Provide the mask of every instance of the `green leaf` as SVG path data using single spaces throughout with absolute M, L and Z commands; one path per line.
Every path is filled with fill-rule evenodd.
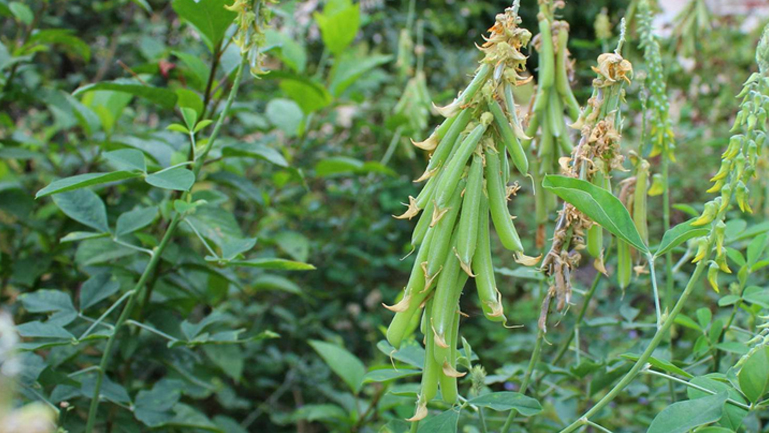
M 343 420 L 347 418 L 347 414 L 344 409 L 337 405 L 331 404 L 307 404 L 296 410 L 291 416 L 291 420 L 305 420 L 309 422 Z
M 138 177 L 140 174 L 128 171 L 117 171 L 106 173 L 87 173 L 73 176 L 57 180 L 53 182 L 44 188 L 38 191 L 35 198 L 76 190 L 90 186 L 123 180 Z
M 420 423 L 417 432 L 420 433 L 456 433 L 460 412 L 454 409 L 450 409 L 439 414 Z
M 298 135 L 301 126 L 304 121 L 304 114 L 298 104 L 292 100 L 277 98 L 270 101 L 267 105 L 265 114 L 272 125 L 276 126 L 287 135 L 291 137 Z
M 146 182 L 151 185 L 160 188 L 172 190 L 187 191 L 192 187 L 196 180 L 193 172 L 183 167 L 175 167 L 177 168 L 168 169 L 157 172 L 150 175 L 145 178 Z
M 205 329 L 214 324 L 219 323 L 225 320 L 225 316 L 217 312 L 213 312 L 195 324 L 185 320 L 180 324 L 180 328 L 184 336 L 189 340 L 193 340 L 201 334 Z
M 242 253 L 244 253 L 252 249 L 257 242 L 257 238 L 237 238 L 233 239 L 229 239 L 221 245 L 222 253 L 222 259 L 229 261 L 234 259 Z
M 63 291 L 55 290 L 42 289 L 31 293 L 22 294 L 19 299 L 26 310 L 31 313 L 52 313 L 47 322 L 59 325 L 64 326 L 72 322 L 77 316 L 77 312 L 74 307 L 71 299 L 69 295 Z
M 769 308 L 769 288 L 765 289 L 757 286 L 749 286 L 744 290 L 743 295 L 743 299 L 749 303 L 761 306 L 763 308 Z
M 304 114 L 310 114 L 320 110 L 330 105 L 333 99 L 330 93 L 323 85 L 302 77 L 291 76 L 291 77 L 281 80 L 279 86 L 281 90 L 299 105 Z
M 182 18 L 186 20 L 198 30 L 209 49 L 213 52 L 215 47 L 221 43 L 229 26 L 233 23 L 237 14 L 224 8 L 232 2 L 224 0 L 173 0 L 172 5 L 175 12 Z
M 58 194 L 54 196 L 53 201 L 67 216 L 80 223 L 102 232 L 109 232 L 106 210 L 104 203 L 98 195 L 89 189 L 84 189 L 75 191 Z
M 690 380 L 690 383 L 711 391 L 715 393 L 723 392 L 727 392 L 728 398 L 741 403 L 747 403 L 738 391 L 727 382 L 717 380 L 715 374 L 702 377 L 696 377 Z M 727 402 L 723 404 L 723 414 L 719 422 L 720 425 L 731 428 L 737 432 L 743 420 L 747 416 L 748 411 Z M 713 394 L 701 391 L 691 387 L 687 387 L 687 394 L 690 399 L 702 398 Z
M 16 2 L 9 2 L 8 7 L 16 19 L 28 26 L 31 25 L 34 19 L 34 14 L 30 8 L 26 5 L 22 3 Z
M 415 376 L 421 374 L 421 370 L 411 369 L 400 369 L 384 368 L 382 369 L 378 369 L 367 372 L 363 378 L 363 384 L 375 382 L 386 382 L 401 378 Z
M 696 312 L 697 319 L 700 326 L 703 329 L 707 328 L 712 318 L 712 312 L 708 308 L 702 307 L 704 308 L 699 308 Z
M 157 215 L 158 211 L 158 207 L 154 207 L 140 208 L 121 214 L 117 220 L 116 231 L 116 236 L 122 236 L 139 230 L 151 224 Z
M 181 396 L 181 383 L 176 381 L 163 379 L 159 382 L 150 390 L 143 390 L 138 393 L 135 400 L 134 415 L 137 419 L 147 426 L 155 428 L 160 427 L 173 419 L 174 414 L 171 410 L 179 400 Z
M 656 358 L 652 356 L 647 362 L 653 366 L 663 371 L 683 377 L 690 379 L 694 377 L 694 376 L 682 369 L 673 364 L 669 361 Z M 628 359 L 632 361 L 637 361 L 640 357 L 636 354 L 625 353 L 620 356 L 623 358 Z
M 266 31 L 267 45 L 275 45 L 279 47 L 278 52 L 278 56 L 280 60 L 296 72 L 301 74 L 305 71 L 307 60 L 307 54 L 304 46 L 291 38 L 288 34 L 270 29 Z
M 476 397 L 470 400 L 469 403 L 477 406 L 484 407 L 497 411 L 508 411 L 515 408 L 522 416 L 532 416 L 538 414 L 543 410 L 539 402 L 535 399 L 516 392 L 495 392 Z
M 72 334 L 61 326 L 50 322 L 43 323 L 39 321 L 33 321 L 18 325 L 16 328 L 20 336 L 28 338 L 41 338 L 60 339 L 71 340 L 76 338 Z
M 696 427 L 715 422 L 721 418 L 723 405 L 727 398 L 727 392 L 720 392 L 718 394 L 687 401 L 677 402 L 667 407 L 655 417 L 646 433 L 685 433 Z
M 763 346 L 755 350 L 746 360 L 738 374 L 739 384 L 742 391 L 751 403 L 755 403 L 765 394 L 769 391 L 769 346 Z
M 184 65 L 189 69 L 197 80 L 200 87 L 199 90 L 203 90 L 203 88 L 207 82 L 210 72 L 209 66 L 197 55 L 176 51 L 172 51 L 172 54 L 179 58 Z
M 303 235 L 299 233 L 290 231 L 284 231 L 275 236 L 274 240 L 281 250 L 285 252 L 294 259 L 301 262 L 307 261 L 309 254 L 309 240 Z
M 327 3 L 322 14 L 318 13 L 313 14 L 321 32 L 322 39 L 327 48 L 335 55 L 341 54 L 353 41 L 360 27 L 360 13 L 358 4 L 353 5 L 350 0 L 336 0 Z
M 563 176 L 547 175 L 543 182 L 543 187 L 573 205 L 580 211 L 614 235 L 628 243 L 644 254 L 649 254 L 649 251 L 638 232 L 633 221 L 624 205 L 610 192 L 602 188 L 593 185 L 586 181 Z
M 86 62 L 90 61 L 91 55 L 91 51 L 89 45 L 81 39 L 73 34 L 73 30 L 63 29 L 46 29 L 37 31 L 29 38 L 28 45 L 38 44 L 47 45 L 45 44 L 58 45 L 68 52 L 80 57 Z
M 313 348 L 323 359 L 333 372 L 339 375 L 356 395 L 360 389 L 366 372 L 364 364 L 354 355 L 342 347 L 329 343 L 317 340 L 310 340 L 309 343 Z
M 116 293 L 120 288 L 120 282 L 108 272 L 104 272 L 91 277 L 80 287 L 80 310 L 84 311 Z
M 173 90 L 145 85 L 129 79 L 120 79 L 110 82 L 101 82 L 87 85 L 80 87 L 73 92 L 73 96 L 77 96 L 88 92 L 105 90 L 119 92 L 143 98 L 160 106 L 165 109 L 172 110 L 176 104 L 177 100 L 177 94 Z
M 383 340 L 377 343 L 377 347 L 382 353 L 391 358 L 405 363 L 412 366 L 422 369 L 424 368 L 425 350 L 420 346 L 416 344 L 402 345 L 398 351 L 385 340 Z
M 166 127 L 166 130 L 177 132 L 184 134 L 189 134 L 190 132 L 186 127 L 180 124 L 176 123 L 172 123 Z
M 767 243 L 767 239 L 769 236 L 765 233 L 755 237 L 749 244 L 747 248 L 747 262 L 750 267 L 757 263 L 763 253 Z
M 335 62 L 331 75 L 330 91 L 335 96 L 339 96 L 352 84 L 369 71 L 392 60 L 392 55 L 375 55 L 364 57 L 362 60 L 359 55 L 350 54 L 346 54 Z
M 251 281 L 251 287 L 255 290 L 259 291 L 264 290 L 276 290 L 298 295 L 303 296 L 305 295 L 299 285 L 289 279 L 279 275 L 269 274 L 260 274 L 255 280 Z
M 281 153 L 274 149 L 265 145 L 258 143 L 246 143 L 242 142 L 225 146 L 222 150 L 222 155 L 226 157 L 248 157 L 260 159 L 271 163 L 281 167 L 288 167 L 288 163 Z
M 709 232 L 709 228 L 697 227 L 691 226 L 691 223 L 697 218 L 693 218 L 688 221 L 681 223 L 666 231 L 654 255 L 656 257 L 660 257 L 679 245 L 693 238 L 707 235 Z
M 75 262 L 81 266 L 88 266 L 107 262 L 131 255 L 137 254 L 137 250 L 117 244 L 110 239 L 103 238 L 99 239 L 92 239 L 81 242 L 79 245 L 75 255 Z
M 121 149 L 105 153 L 103 157 L 114 166 L 120 170 L 132 171 L 135 170 L 142 172 L 146 172 L 146 160 L 143 152 L 133 149 Z
M 198 113 L 195 109 L 186 107 L 180 108 L 181 113 L 186 125 L 189 130 L 193 129 L 197 123 L 198 117 Z
M 99 394 L 99 397 L 110 401 L 124 405 L 127 405 L 131 403 L 130 397 L 124 387 L 112 381 L 108 377 L 104 376 L 102 384 Z M 95 387 L 96 378 L 94 373 L 81 381 L 81 392 L 90 399 L 94 395 Z
M 250 267 L 277 270 L 300 271 L 312 270 L 316 269 L 313 265 L 306 263 L 282 259 L 276 258 L 253 258 L 255 259 L 241 260 L 234 260 L 227 263 L 228 265 Z
M 109 235 L 109 233 L 85 232 L 79 231 L 69 233 L 60 239 L 60 243 L 74 242 L 79 241 L 104 237 Z

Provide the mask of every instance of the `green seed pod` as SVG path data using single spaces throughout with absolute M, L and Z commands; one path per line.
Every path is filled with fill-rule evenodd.
M 482 157 L 475 153 L 470 169 L 463 199 L 461 214 L 458 229 L 458 235 L 456 247 L 456 253 L 462 268 L 466 273 L 471 274 L 471 265 L 478 238 L 478 227 L 480 216 L 480 203 L 483 192 L 483 164 Z
M 444 166 L 444 164 L 455 145 L 456 141 L 467 126 L 473 115 L 473 110 L 470 108 L 465 108 L 458 114 L 444 136 L 440 141 L 431 157 L 426 169 L 426 173 L 431 172 Z
M 618 239 L 617 246 L 617 257 L 618 255 L 617 273 L 619 286 L 624 290 L 630 283 L 632 275 L 632 259 L 630 249 L 630 245 L 624 241 Z
M 518 171 L 524 175 L 528 173 L 528 160 L 519 140 L 515 135 L 513 129 L 507 119 L 498 103 L 493 99 L 488 102 L 489 110 L 494 117 L 496 128 L 500 135 L 505 146 L 509 152 L 515 166 Z
M 409 329 L 412 318 L 420 308 L 419 307 L 429 294 L 429 290 L 425 290 L 425 275 L 422 265 L 426 263 L 433 234 L 433 230 L 428 230 L 422 245 L 419 250 L 410 274 L 403 299 L 398 304 L 385 307 L 396 313 L 389 326 L 386 335 L 388 341 L 394 348 L 399 348 L 402 341 Z
M 499 164 L 499 156 L 497 152 L 488 146 L 485 151 L 486 163 L 486 176 L 489 201 L 492 219 L 498 235 L 504 247 L 509 250 L 517 252 L 523 252 L 523 248 L 509 212 L 506 193 L 502 183 Z
M 555 60 L 554 47 L 552 38 L 551 23 L 543 14 L 540 14 L 538 23 L 540 34 L 540 40 L 541 44 L 539 57 L 540 61 L 538 80 L 538 85 L 547 90 L 553 86 L 555 79 Z
M 481 123 L 475 127 L 469 135 L 465 138 L 456 152 L 447 163 L 441 176 L 440 183 L 436 192 L 436 207 L 440 210 L 444 209 L 451 198 L 462 175 L 465 165 L 476 149 L 478 144 L 486 129 L 488 124 Z
M 484 314 L 489 320 L 496 321 L 506 321 L 500 299 L 500 295 L 496 286 L 491 253 L 489 222 L 489 201 L 486 197 L 482 197 L 481 202 L 481 216 L 480 221 L 478 243 L 473 261 L 473 270 L 476 276 L 475 279 L 476 287 Z
M 449 342 L 450 358 L 442 364 L 442 371 L 439 379 L 441 392 L 444 402 L 451 404 L 455 404 L 459 398 L 457 383 L 457 378 L 465 375 L 465 373 L 458 373 L 456 369 L 457 359 L 457 350 L 456 348 L 460 318 L 461 317 L 456 311 L 453 316 L 451 338 Z M 467 278 L 466 274 L 464 277 L 460 276 L 460 278 Z
M 460 211 L 462 201 L 461 192 L 464 188 L 466 182 L 462 180 L 448 204 L 448 207 L 435 212 L 433 217 L 434 225 L 431 229 L 435 231 L 430 245 L 428 257 L 427 271 L 428 285 L 439 272 L 451 250 L 451 239 L 457 217 Z M 436 222 L 436 216 L 440 212 L 444 213 L 440 216 Z
M 557 42 L 558 50 L 556 54 L 555 63 L 555 79 L 556 89 L 568 111 L 570 117 L 574 122 L 579 118 L 580 112 L 580 107 L 572 91 L 568 81 L 567 66 L 568 61 L 567 56 L 568 49 L 567 48 L 569 35 L 567 30 L 563 25 L 558 29 Z
M 421 244 L 429 228 L 432 218 L 434 207 L 433 201 L 429 201 L 427 205 L 422 213 L 419 218 L 417 224 L 414 229 L 412 233 L 411 244 L 414 248 Z
M 421 388 L 419 397 L 419 401 L 428 402 L 436 397 L 439 383 L 439 379 L 441 372 L 441 366 L 435 361 L 433 353 L 434 342 L 433 333 L 429 331 L 425 334 L 426 345 L 425 343 L 425 359 L 424 368 L 422 374 Z M 432 300 L 427 302 L 425 309 L 426 313 L 425 318 L 431 317 L 433 304 Z
M 459 261 L 454 255 L 449 255 L 439 276 L 435 294 L 432 321 L 432 330 L 435 334 L 434 342 L 435 342 L 434 354 L 436 361 L 440 364 L 450 360 L 450 348 L 456 346 L 456 340 L 451 340 L 452 324 L 458 309 L 458 302 L 468 275 L 460 270 Z M 458 233 L 455 233 L 455 242 Z

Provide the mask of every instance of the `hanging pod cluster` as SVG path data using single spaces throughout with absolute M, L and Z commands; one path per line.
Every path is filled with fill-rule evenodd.
M 545 228 L 550 211 L 555 209 L 557 202 L 555 196 L 540 187 L 545 174 L 559 172 L 559 158 L 572 154 L 573 146 L 564 113 L 574 122 L 580 117 L 580 107 L 570 87 L 569 78 L 572 67 L 568 50 L 569 26 L 567 22 L 554 19 L 556 9 L 564 6 L 562 1 L 540 1 L 538 19 L 539 34 L 533 39 L 533 44 L 538 53 L 539 62 L 537 80 L 537 88 L 525 132 L 530 138 L 522 141 L 524 149 L 528 151 L 534 141 L 533 152 L 535 156 L 532 169 L 536 188 L 536 220 L 538 227 L 536 242 L 538 249 L 545 245 Z
M 612 169 L 621 168 L 624 158 L 620 150 L 621 128 L 621 117 L 620 104 L 624 99 L 624 85 L 630 82 L 632 74 L 632 65 L 620 55 L 616 52 L 601 54 L 598 58 L 598 65 L 592 69 L 598 74 L 593 83 L 593 92 L 582 113 L 573 125 L 581 130 L 581 139 L 569 156 L 561 159 L 562 174 L 590 182 L 599 187 L 611 190 L 610 178 Z M 572 288 L 570 280 L 570 272 L 581 260 L 581 251 L 586 250 L 596 258 L 595 267 L 606 274 L 602 259 L 604 246 L 603 229 L 569 203 L 564 203 L 555 228 L 551 246 L 542 263 L 542 270 L 550 277 L 551 283 L 543 303 L 539 323 L 540 329 L 545 330 L 551 299 L 557 299 L 557 309 L 561 311 L 569 302 Z
M 385 307 L 396 313 L 387 331 L 387 340 L 396 348 L 420 326 L 425 339 L 426 356 L 416 413 L 411 420 L 416 421 L 427 416 L 427 402 L 436 397 L 439 386 L 444 400 L 452 404 L 458 399 L 457 378 L 465 375 L 456 370 L 459 320 L 459 300 L 467 279 L 473 276 L 483 314 L 490 320 L 505 324 L 506 318 L 494 275 L 490 242 L 490 219 L 503 246 L 514 253 L 520 263 L 532 265 L 538 260 L 523 255 L 523 247 L 508 207 L 508 202 L 518 189 L 517 184 L 508 185 L 512 165 L 524 176 L 528 171 L 528 161 L 521 142 L 527 139 L 516 116 L 513 87 L 526 81 L 518 74 L 524 70 L 526 58 L 520 51 L 530 40 L 530 32 L 519 27 L 520 19 L 515 5 L 497 16 L 485 43 L 480 48 L 484 57 L 472 80 L 450 105 L 437 109 L 446 118 L 425 141 L 414 143 L 416 147 L 432 153 L 424 174 L 415 182 L 426 182 L 417 197 L 409 197 L 408 210 L 395 218 L 410 219 L 419 216 L 412 238 L 416 259 L 401 299 L 394 305 Z

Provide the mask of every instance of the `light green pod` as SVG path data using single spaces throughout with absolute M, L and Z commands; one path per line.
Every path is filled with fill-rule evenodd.
M 427 172 L 442 167 L 444 163 L 448 158 L 457 139 L 467 126 L 472 117 L 472 109 L 466 108 L 455 116 L 456 120 L 452 124 L 437 146 L 430 159 L 427 166 Z
M 603 228 L 599 225 L 595 224 L 587 231 L 586 238 L 587 249 L 590 255 L 597 258 L 602 256 L 603 246 Z M 600 166 L 596 172 L 591 182 L 595 185 L 608 190 L 609 181 L 602 168 L 603 164 L 599 164 Z
M 455 224 L 462 205 L 462 201 L 461 192 L 466 182 L 463 180 L 460 182 L 447 206 L 446 212 L 443 215 L 432 228 L 435 232 L 432 239 L 428 256 L 427 272 L 430 277 L 437 275 L 446 260 L 446 256 L 450 255 L 452 234 L 454 231 Z
M 540 51 L 539 58 L 540 60 L 538 80 L 538 85 L 545 89 L 549 89 L 553 86 L 555 79 L 555 58 L 554 47 L 552 38 L 551 23 L 544 15 L 538 22 L 540 34 Z
M 574 121 L 578 120 L 580 113 L 580 107 L 573 93 L 569 84 L 566 64 L 567 60 L 566 56 L 569 34 L 563 27 L 558 31 L 557 42 L 558 50 L 556 54 L 556 58 L 555 79 L 556 89 L 568 111 L 569 117 Z
M 523 248 L 508 209 L 505 189 L 502 183 L 502 179 L 500 173 L 499 156 L 497 152 L 490 148 L 487 148 L 485 153 L 486 159 L 486 178 L 490 209 L 493 222 L 501 242 L 506 249 L 517 252 L 523 252 Z M 479 244 L 483 240 L 479 232 Z
M 436 397 L 441 373 L 441 366 L 435 360 L 433 354 L 433 333 L 428 331 L 425 335 L 426 344 L 425 347 L 425 357 L 424 368 L 422 374 L 421 389 L 419 399 L 425 403 L 431 401 Z M 431 300 L 427 302 L 425 309 L 425 318 L 431 317 L 433 301 Z
M 495 321 L 506 321 L 496 286 L 491 253 L 489 222 L 489 200 L 483 197 L 481 201 L 481 213 L 479 229 L 478 242 L 472 265 L 475 276 L 476 287 L 481 306 L 485 316 L 490 320 Z
M 488 104 L 490 111 L 494 117 L 496 128 L 511 157 L 516 168 L 520 173 L 524 175 L 528 173 L 528 160 L 519 139 L 515 135 L 513 129 L 498 103 L 494 100 L 490 100 Z
M 457 230 L 458 234 L 456 246 L 456 252 L 462 267 L 467 273 L 471 273 L 471 265 L 476 246 L 478 234 L 478 226 L 480 215 L 480 201 L 483 194 L 483 162 L 480 155 L 475 153 L 470 169 L 464 195 L 459 225 Z
M 445 208 L 452 196 L 460 180 L 467 162 L 472 155 L 486 130 L 488 126 L 481 123 L 474 128 L 463 141 L 455 153 L 447 163 L 441 175 L 440 183 L 436 195 L 436 206 L 440 209 Z
M 419 217 L 416 225 L 412 233 L 411 243 L 412 247 L 416 247 L 421 244 L 429 228 L 432 217 L 434 206 L 433 201 L 428 201 L 423 211 Z
M 617 273 L 619 286 L 624 290 L 630 283 L 632 275 L 632 259 L 630 250 L 631 246 L 623 240 L 617 239 L 617 248 L 618 266 Z
M 435 341 L 434 356 L 441 366 L 444 361 L 450 360 L 450 344 L 452 320 L 458 309 L 457 304 L 467 276 L 460 268 L 458 259 L 452 254 L 447 257 L 444 267 L 439 276 L 433 301 L 432 324 L 432 330 L 435 334 Z M 453 240 L 456 241 L 456 233 Z M 465 278 L 461 279 L 463 274 Z
M 460 317 L 457 311 L 453 315 L 451 330 L 451 337 L 448 341 L 450 353 L 450 357 L 446 362 L 449 368 L 447 369 L 442 369 L 441 374 L 439 379 L 441 392 L 444 402 L 451 404 L 455 404 L 459 398 L 457 380 L 459 376 L 456 372 L 457 348 L 458 332 Z M 459 278 L 467 279 L 467 275 L 461 276 Z M 450 370 L 451 374 L 448 375 L 446 370 Z M 463 280 L 462 285 L 465 285 Z
M 414 314 L 420 310 L 420 306 L 429 294 L 429 290 L 425 290 L 425 276 L 421 264 L 427 260 L 429 249 L 433 234 L 432 230 L 428 230 L 421 247 L 420 247 L 409 277 L 403 300 L 389 309 L 397 311 L 387 330 L 386 336 L 388 341 L 394 347 L 399 348 L 402 341 L 410 327 L 410 323 Z
M 649 164 L 646 160 L 642 160 L 637 164 L 636 179 L 636 186 L 634 194 L 633 217 L 634 222 L 638 231 L 645 243 L 648 243 L 647 205 L 647 198 L 649 170 Z
M 491 65 L 487 63 L 483 63 L 477 70 L 475 75 L 464 91 L 460 93 L 459 99 L 460 105 L 464 106 L 470 103 L 472 99 L 486 82 L 488 79 L 492 71 Z

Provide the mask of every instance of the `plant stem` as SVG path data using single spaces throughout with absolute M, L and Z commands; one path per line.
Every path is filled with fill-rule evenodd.
M 650 357 L 674 322 L 676 316 L 680 313 L 689 297 L 694 290 L 705 268 L 711 254 L 711 250 L 714 242 L 710 239 L 708 251 L 703 259 L 699 261 L 683 292 L 670 313 L 655 334 L 650 343 L 630 370 L 610 391 L 579 419 L 575 421 L 559 433 L 566 433 L 573 432 L 584 424 L 583 420 L 587 420 L 591 417 L 596 414 L 615 398 L 627 385 L 631 383 L 643 368 Z
M 580 326 L 590 302 L 596 291 L 602 274 L 598 271 L 593 281 L 589 290 L 585 296 L 582 307 L 579 312 L 575 322 L 575 331 Z M 554 366 L 563 358 L 575 336 L 575 332 L 571 332 L 559 349 L 552 363 Z
M 647 260 L 650 268 L 650 277 L 652 284 L 656 315 L 656 325 L 659 330 L 661 323 L 661 316 L 659 296 L 657 284 L 656 280 L 656 276 L 654 262 L 654 258 L 650 252 L 647 256 Z
M 647 374 L 665 378 L 672 382 L 676 382 L 708 394 L 713 395 L 717 394 L 716 392 L 681 379 L 664 373 L 649 369 L 642 370 L 646 374 Z M 733 405 L 749 411 L 751 408 L 750 406 L 743 403 L 741 403 L 730 398 L 727 398 L 726 402 Z
M 525 394 L 531 379 L 534 369 L 534 367 L 539 360 L 544 339 L 544 331 L 540 328 L 538 331 L 537 337 L 527 370 L 524 375 L 519 392 Z M 502 433 L 507 433 L 511 427 L 518 410 L 512 409 L 509 414 L 501 430 Z
M 137 283 L 134 287 L 126 305 L 120 315 L 108 340 L 100 362 L 93 394 L 89 410 L 85 433 L 93 433 L 99 401 L 101 387 L 111 354 L 121 327 L 130 316 L 138 299 L 143 297 L 147 280 L 158 265 L 163 254 L 182 219 L 182 214 L 175 213 L 158 247 L 154 248 L 152 256 Z M 226 104 L 218 119 L 214 129 L 201 155 L 194 162 L 193 170 L 196 180 L 204 162 L 214 143 L 220 129 L 226 118 L 237 93 L 242 76 L 242 72 L 247 63 L 247 56 L 244 54 L 239 65 L 231 91 Z M 185 196 L 189 197 L 191 193 L 187 192 Z

